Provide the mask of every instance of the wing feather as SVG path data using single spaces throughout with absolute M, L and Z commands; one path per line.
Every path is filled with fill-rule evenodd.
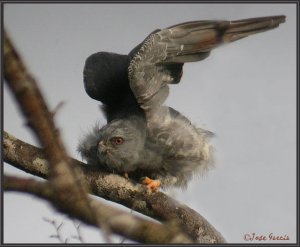
M 207 57 L 212 49 L 224 43 L 232 42 L 256 33 L 263 32 L 278 27 L 280 23 L 285 22 L 285 16 L 271 16 L 231 21 L 196 21 L 183 23 L 152 33 L 143 43 L 140 48 L 133 57 L 129 65 L 128 74 L 130 86 L 140 106 L 145 112 L 149 119 L 155 112 L 159 112 L 159 108 L 164 102 L 168 95 L 168 84 L 173 83 L 179 83 L 182 72 L 182 67 L 183 63 L 203 60 Z M 170 71 L 170 64 L 175 64 L 180 65 L 176 70 Z

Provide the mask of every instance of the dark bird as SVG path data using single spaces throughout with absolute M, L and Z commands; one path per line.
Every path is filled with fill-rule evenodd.
M 112 172 L 127 174 L 134 179 L 143 178 L 142 182 L 154 192 L 160 184 L 164 188 L 171 186 L 185 187 L 193 175 L 202 173 L 213 166 L 212 148 L 209 142 L 212 132 L 205 130 L 194 125 L 183 115 L 172 108 L 164 105 L 169 92 L 168 84 L 175 84 L 180 82 L 184 63 L 200 61 L 208 57 L 212 49 L 224 43 L 232 42 L 256 33 L 263 32 L 278 27 L 280 23 L 285 22 L 285 16 L 270 16 L 232 21 L 218 21 L 210 20 L 186 22 L 153 32 L 127 55 L 104 52 L 95 53 L 87 58 L 84 69 L 84 84 L 86 92 L 90 97 L 103 103 L 103 110 L 107 119 L 107 125 L 101 127 L 97 126 L 81 140 L 78 149 L 84 159 L 90 164 L 101 167 Z

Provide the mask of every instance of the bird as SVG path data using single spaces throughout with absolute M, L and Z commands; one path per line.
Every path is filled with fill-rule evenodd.
M 214 167 L 214 150 L 210 142 L 215 133 L 197 126 L 175 109 L 164 104 L 169 94 L 169 84 L 178 84 L 182 78 L 184 64 L 190 62 L 197 62 L 203 60 L 209 56 L 212 50 L 224 44 L 239 40 L 248 36 L 273 29 L 285 22 L 286 17 L 282 15 L 243 19 L 231 21 L 223 20 L 202 20 L 185 22 L 162 29 L 157 29 L 152 32 L 126 55 L 103 51 L 92 54 L 86 59 L 83 71 L 84 88 L 89 97 L 102 103 L 101 108 L 107 120 L 107 124 L 103 126 L 95 125 L 80 141 L 77 149 L 83 158 L 90 164 L 113 173 L 122 174 L 145 185 L 147 190 L 154 192 L 160 188 L 165 189 L 172 187 L 187 188 L 188 183 L 194 176 L 204 174 L 210 169 Z

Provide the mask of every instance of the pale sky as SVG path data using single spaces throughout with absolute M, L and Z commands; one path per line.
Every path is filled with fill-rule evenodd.
M 216 136 L 213 141 L 216 158 L 216 167 L 203 178 L 194 178 L 185 191 L 177 190 L 171 191 L 172 196 L 202 214 L 216 229 L 220 231 L 229 243 L 254 243 L 243 239 L 245 234 L 285 236 L 290 238 L 282 243 L 292 243 L 296 241 L 296 4 L 4 4 L 4 26 L 39 85 L 50 108 L 54 109 L 60 102 L 66 103 L 54 117 L 68 151 L 73 158 L 81 159 L 76 150 L 81 135 L 92 127 L 96 121 L 106 123 L 98 107 L 100 103 L 88 97 L 84 90 L 82 72 L 85 60 L 90 54 L 100 51 L 108 51 L 125 54 L 138 44 L 153 30 L 192 20 L 221 19 L 231 20 L 272 15 L 286 15 L 287 19 L 279 28 L 252 36 L 218 48 L 212 52 L 209 58 L 201 62 L 185 65 L 183 78 L 179 85 L 172 85 L 170 95 L 166 103 L 187 116 L 194 124 L 214 132 Z M 53 227 L 42 219 L 44 217 L 65 222 L 62 230 L 64 239 L 76 233 L 71 221 L 51 208 L 48 203 L 30 196 L 17 193 L 4 193 L 4 243 L 56 243 L 57 239 L 48 237 L 55 232 Z M 36 143 L 8 90 L 4 84 L 4 130 L 24 141 L 34 144 Z M 87 243 L 99 243 L 103 241 L 97 230 L 91 227 L 82 226 L 83 237 Z M 25 176 L 29 175 L 4 163 L 4 173 L 12 175 Z M 263 241 L 259 243 L 280 243 L 280 241 Z M 119 237 L 112 240 L 118 243 Z

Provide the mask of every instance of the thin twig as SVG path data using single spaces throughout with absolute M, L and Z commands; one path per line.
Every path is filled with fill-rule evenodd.
M 42 219 L 47 222 L 53 226 L 56 231 L 56 234 L 54 234 L 50 235 L 50 238 L 56 238 L 58 239 L 60 243 L 64 243 L 66 242 L 68 238 L 64 239 L 63 238 L 62 234 L 61 233 L 61 229 L 63 225 L 63 222 L 61 222 L 58 226 L 58 224 L 55 220 L 51 220 L 45 217 Z
M 72 238 L 74 238 L 78 240 L 82 243 L 86 243 L 85 242 L 82 235 L 81 230 L 80 231 L 81 224 L 79 223 L 76 224 L 76 221 L 73 219 L 72 221 L 74 226 L 76 230 L 77 235 L 76 236 L 72 236 Z

